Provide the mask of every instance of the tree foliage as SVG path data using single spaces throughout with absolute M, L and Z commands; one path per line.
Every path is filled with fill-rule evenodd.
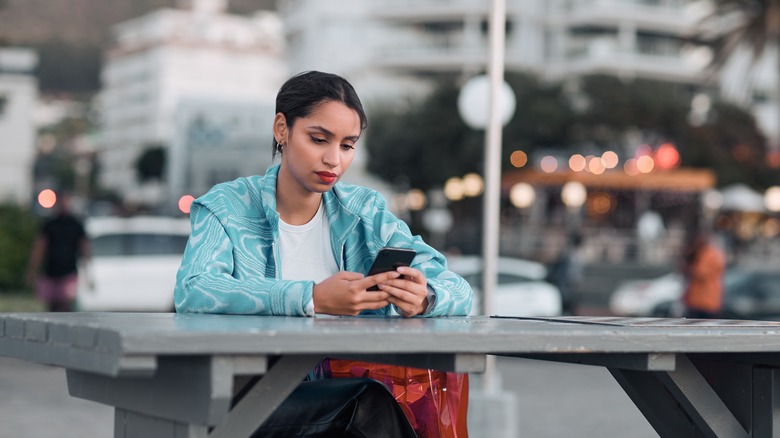
M 30 253 L 37 230 L 37 220 L 30 212 L 15 205 L 0 205 L 0 291 L 12 291 L 24 289 L 25 274 Z
M 457 101 L 460 85 L 452 80 L 445 80 L 428 97 L 420 101 L 409 100 L 402 109 L 385 107 L 372 112 L 367 140 L 370 157 L 368 169 L 390 183 L 424 189 L 442 185 L 447 178 L 481 170 L 484 152 L 483 146 L 484 132 L 470 129 L 461 118 L 457 109 Z M 512 119 L 504 131 L 503 142 L 504 162 L 508 162 L 508 156 L 514 149 L 532 150 L 538 146 L 563 145 L 571 115 L 559 87 L 543 87 L 533 77 L 525 75 L 507 75 L 507 81 L 515 91 L 519 103 Z
M 765 140 L 751 114 L 737 107 L 723 102 L 716 102 L 705 125 L 693 127 L 689 122 L 691 91 L 681 86 L 643 80 L 624 81 L 614 77 L 598 76 L 584 78 L 576 91 L 565 90 L 563 85 L 544 83 L 529 75 L 509 74 L 507 80 L 517 96 L 517 110 L 503 132 L 503 166 L 509 167 L 509 153 L 519 149 L 530 155 L 542 149 L 557 149 L 569 153 L 594 153 L 610 149 L 621 151 L 624 159 L 638 147 L 627 140 L 627 133 L 638 133 L 641 141 L 653 145 L 671 141 L 679 148 L 683 165 L 714 169 L 720 185 L 743 181 L 755 187 L 765 187 L 777 180 L 776 172 L 770 172 L 763 163 Z M 386 108 L 372 112 L 367 139 L 370 155 L 369 170 L 389 182 L 423 190 L 442 185 L 447 178 L 481 170 L 483 133 L 468 128 L 457 113 L 458 83 L 444 80 L 427 99 L 407 102 L 407 108 L 393 110 Z M 579 98 L 580 106 L 571 103 Z
M 765 54 L 765 50 L 769 47 L 780 42 L 780 0 L 713 0 L 714 12 L 706 19 L 720 21 L 721 25 L 729 27 L 729 31 L 717 35 L 713 42 L 713 46 L 715 50 L 714 66 L 719 67 L 729 58 L 740 45 L 744 45 L 751 50 L 755 59 Z
M 136 172 L 140 181 L 163 180 L 166 163 L 166 151 L 164 147 L 160 145 L 150 145 L 146 148 L 145 148 L 135 163 Z

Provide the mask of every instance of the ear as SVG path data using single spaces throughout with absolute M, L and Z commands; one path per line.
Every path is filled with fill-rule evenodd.
M 286 143 L 286 139 L 288 134 L 288 128 L 285 115 L 280 112 L 275 115 L 274 119 L 273 128 L 273 134 L 277 142 L 282 144 Z

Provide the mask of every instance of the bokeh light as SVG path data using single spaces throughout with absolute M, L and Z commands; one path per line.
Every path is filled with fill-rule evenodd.
M 597 214 L 602 215 L 608 213 L 612 208 L 613 203 L 612 198 L 608 193 L 600 192 L 593 195 L 589 200 L 589 204 L 590 210 Z
M 592 173 L 598 175 L 603 174 L 606 169 L 601 158 L 602 157 L 591 157 L 588 162 L 588 170 Z
M 655 164 L 661 169 L 668 170 L 677 167 L 680 162 L 680 157 L 679 153 L 674 145 L 670 143 L 663 143 L 658 149 L 655 154 Z
M 527 183 L 522 182 L 514 185 L 512 187 L 509 194 L 510 200 L 513 205 L 518 208 L 526 208 L 530 206 L 534 203 L 536 194 L 534 187 Z
M 57 202 L 57 198 L 56 194 L 53 190 L 49 189 L 44 189 L 39 193 L 37 198 L 39 205 L 44 208 L 48 209 L 53 207 Z
M 551 173 L 555 172 L 558 168 L 558 162 L 556 158 L 550 155 L 543 157 L 540 163 L 540 167 L 543 172 L 547 173 Z
M 419 189 L 410 189 L 407 194 L 407 198 L 408 208 L 413 211 L 419 211 L 425 208 L 427 201 L 427 197 L 423 191 Z
M 619 162 L 619 158 L 617 154 L 613 151 L 606 151 L 602 154 L 601 159 L 603 164 L 606 169 L 612 169 L 617 166 Z
M 764 198 L 764 202 L 767 209 L 773 212 L 780 212 L 780 186 L 772 186 L 765 191 Z
M 563 202 L 567 207 L 574 208 L 581 207 L 587 199 L 587 189 L 583 184 L 577 181 L 569 181 L 562 187 L 561 196 Z
M 184 195 L 179 199 L 178 203 L 178 207 L 182 213 L 187 214 L 189 214 L 191 210 L 191 205 L 195 198 L 191 195 Z
M 451 201 L 457 201 L 462 200 L 465 196 L 463 184 L 461 179 L 457 177 L 453 177 L 448 179 L 445 183 L 444 188 L 444 193 L 446 198 Z
M 519 168 L 523 167 L 527 164 L 528 160 L 527 154 L 521 150 L 515 150 L 510 156 L 510 162 L 514 167 Z
M 572 171 L 579 172 L 585 170 L 587 164 L 585 157 L 580 154 L 575 154 L 570 157 L 569 162 L 569 166 Z
M 637 170 L 641 173 L 645 173 L 646 174 L 652 172 L 655 166 L 654 160 L 651 156 L 647 155 L 642 155 L 636 159 L 636 166 Z
M 479 174 L 473 173 L 469 173 L 464 176 L 462 180 L 464 195 L 470 197 L 475 197 L 479 195 L 483 192 L 484 187 L 484 183 L 482 178 Z

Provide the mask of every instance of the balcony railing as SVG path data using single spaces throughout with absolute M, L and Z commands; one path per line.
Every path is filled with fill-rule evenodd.
M 706 10 L 695 6 L 691 1 L 679 0 L 578 0 L 570 2 L 566 21 L 571 26 L 591 26 L 595 25 L 614 26 L 628 22 L 640 29 L 659 31 L 683 35 L 692 33 L 699 26 L 706 15 Z

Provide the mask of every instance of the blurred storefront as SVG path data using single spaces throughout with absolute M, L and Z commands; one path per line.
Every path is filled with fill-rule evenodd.
M 688 230 L 712 227 L 704 198 L 716 185 L 715 175 L 709 170 L 680 168 L 656 172 L 632 174 L 620 171 L 597 174 L 570 170 L 550 172 L 533 169 L 524 169 L 503 172 L 502 185 L 507 202 L 505 204 L 502 252 L 522 257 L 544 260 L 548 260 L 564 249 L 568 235 L 581 234 L 584 238 L 587 259 L 620 262 L 631 261 L 652 264 L 668 264 L 675 258 Z M 535 202 L 519 208 L 510 198 L 511 189 L 519 184 L 533 187 Z M 578 187 L 579 199 L 574 199 L 568 190 Z

